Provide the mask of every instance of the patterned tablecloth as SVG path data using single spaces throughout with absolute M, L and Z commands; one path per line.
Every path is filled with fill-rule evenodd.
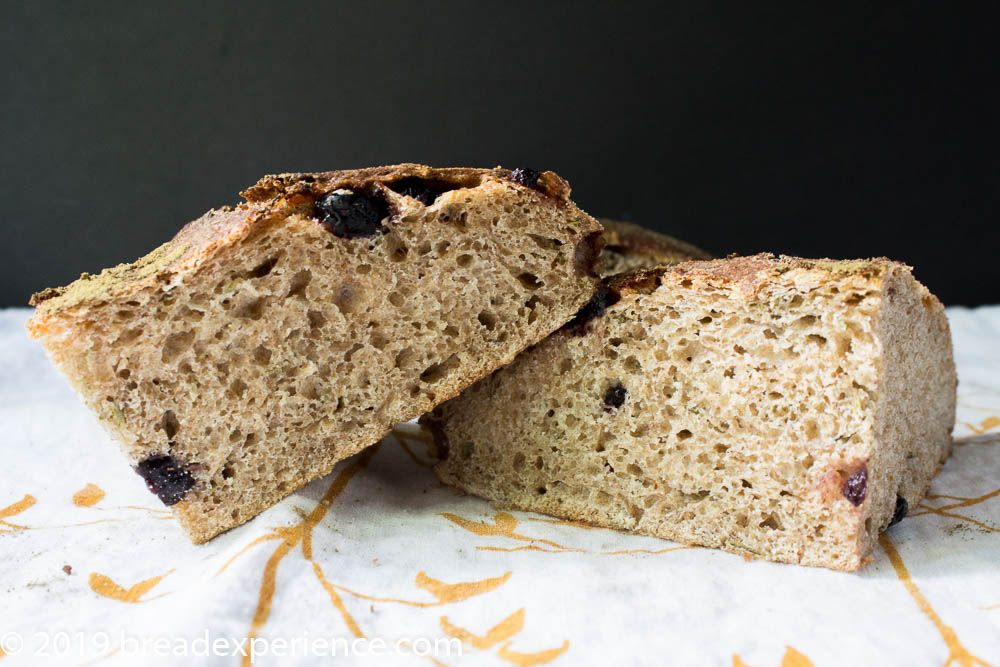
M 1000 307 L 949 309 L 960 379 L 956 448 L 923 502 L 881 539 L 872 564 L 855 574 L 747 560 L 737 555 L 557 521 L 538 515 L 497 511 L 480 499 L 455 494 L 435 480 L 421 439 L 389 437 L 258 517 L 204 546 L 193 546 L 125 462 L 103 431 L 24 333 L 25 308 L 0 313 L 0 667 L 38 662 L 104 664 L 249 664 L 251 649 L 256 664 L 513 665 L 714 665 L 762 667 L 820 665 L 1000 665 L 1000 311 Z

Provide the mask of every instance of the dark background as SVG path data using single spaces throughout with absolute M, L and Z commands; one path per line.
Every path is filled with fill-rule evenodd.
M 916 265 L 916 274 L 948 304 L 998 303 L 998 122 L 995 17 L 961 12 L 944 4 L 818 9 L 812 2 L 765 10 L 748 3 L 625 6 L 582 3 L 392 3 L 191 3 L 2 3 L 0 18 L 0 145 L 3 261 L 0 267 L 0 305 L 23 305 L 32 291 L 71 280 L 81 273 L 138 257 L 209 208 L 236 201 L 236 193 L 265 173 L 334 169 L 413 160 L 439 166 L 527 166 L 555 170 L 572 182 L 576 202 L 593 215 L 635 220 L 695 243 L 715 253 L 768 251 L 836 258 L 885 255 Z

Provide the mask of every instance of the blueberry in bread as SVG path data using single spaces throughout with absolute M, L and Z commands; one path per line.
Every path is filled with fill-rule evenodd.
M 133 264 L 119 266 L 35 296 L 29 330 L 124 449 L 131 464 L 198 543 L 242 523 L 311 480 L 330 471 L 336 462 L 378 441 L 398 422 L 415 418 L 501 366 L 569 320 L 590 297 L 596 280 L 591 271 L 602 227 L 570 202 L 568 185 L 553 172 L 537 172 L 529 186 L 508 170 L 438 169 L 408 164 L 391 167 L 266 177 L 245 192 L 246 204 L 209 212 L 180 231 L 174 239 Z
M 611 279 L 579 317 L 504 368 L 425 416 L 442 459 L 435 470 L 442 481 L 505 506 L 781 561 L 853 571 L 864 563 L 879 534 L 917 504 L 950 451 L 955 409 L 956 378 L 948 324 L 940 303 L 903 265 L 884 259 L 846 262 L 760 255 L 661 267 Z

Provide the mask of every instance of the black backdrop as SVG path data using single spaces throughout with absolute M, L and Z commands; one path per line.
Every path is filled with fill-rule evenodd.
M 1000 170 L 994 17 L 958 13 L 947 4 L 817 9 L 812 2 L 765 10 L 754 3 L 619 4 L 482 2 L 229 3 L 3 3 L 0 19 L 0 151 L 2 203 L 0 305 L 24 305 L 30 292 L 136 257 L 170 237 L 181 225 L 211 207 L 233 202 L 237 192 L 265 173 L 345 168 L 412 160 L 439 166 L 530 166 L 555 170 L 571 181 L 577 202 L 592 214 L 634 220 L 694 242 L 715 253 L 768 251 L 834 258 L 885 255 L 915 264 L 917 275 L 949 305 L 999 302 L 997 205 Z

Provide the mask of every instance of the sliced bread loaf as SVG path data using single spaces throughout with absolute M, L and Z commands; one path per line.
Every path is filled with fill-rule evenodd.
M 27 326 L 54 362 L 123 447 L 130 462 L 197 543 L 244 522 L 309 481 L 330 471 L 336 462 L 378 441 L 398 422 L 413 419 L 504 364 L 566 322 L 591 296 L 595 282 L 592 266 L 601 227 L 569 200 L 569 186 L 553 172 L 431 168 L 410 164 L 370 169 L 266 177 L 245 192 L 246 204 L 210 212 L 183 228 L 173 240 L 133 264 L 119 266 L 35 296 L 36 313 Z
M 442 481 L 502 505 L 779 561 L 854 570 L 864 563 L 879 534 L 918 503 L 951 449 L 956 381 L 948 323 L 938 300 L 912 277 L 909 267 L 887 260 L 843 262 L 760 255 L 658 268 L 611 280 L 573 322 L 426 417 L 442 458 L 436 470 Z

